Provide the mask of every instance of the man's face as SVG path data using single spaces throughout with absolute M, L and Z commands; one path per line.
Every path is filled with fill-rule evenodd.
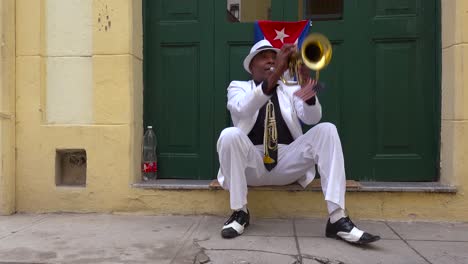
M 273 72 L 269 69 L 274 66 L 274 65 L 276 57 L 276 52 L 271 50 L 267 50 L 259 53 L 252 59 L 250 66 L 250 68 L 252 75 L 253 80 L 258 81 L 256 82 L 261 82 L 267 79 L 272 73 Z

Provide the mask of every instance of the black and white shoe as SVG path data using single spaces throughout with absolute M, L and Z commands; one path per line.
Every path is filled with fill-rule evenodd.
M 238 210 L 240 211 L 234 211 L 230 217 L 224 224 L 221 234 L 223 238 L 233 238 L 238 236 L 242 234 L 243 233 L 245 228 L 249 225 L 250 217 L 249 213 L 247 213 L 242 210 Z
M 341 239 L 347 242 L 355 244 L 366 244 L 380 240 L 380 236 L 371 234 L 358 229 L 350 219 L 349 217 L 344 217 L 339 220 L 333 224 L 332 224 L 329 219 L 326 228 L 326 237 L 332 238 Z

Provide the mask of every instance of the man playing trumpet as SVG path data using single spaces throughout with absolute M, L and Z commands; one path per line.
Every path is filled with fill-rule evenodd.
M 243 64 L 245 70 L 251 74 L 252 81 L 232 81 L 229 86 L 227 107 L 230 112 L 234 126 L 223 130 L 218 140 L 217 147 L 220 165 L 218 180 L 222 187 L 230 192 L 230 206 L 233 211 L 232 215 L 224 224 L 221 234 L 223 238 L 233 238 L 240 235 L 249 224 L 250 216 L 247 207 L 247 196 L 248 186 L 285 185 L 297 182 L 305 188 L 314 178 L 316 164 L 321 177 L 321 184 L 329 214 L 329 218 L 326 229 L 326 236 L 341 239 L 351 243 L 365 244 L 379 240 L 379 236 L 372 235 L 357 228 L 345 213 L 345 199 L 346 183 L 343 154 L 340 140 L 335 126 L 330 123 L 318 123 L 321 118 L 321 106 L 316 95 L 317 82 L 309 77 L 309 70 L 303 66 L 299 71 L 300 79 L 304 80 L 302 85 L 286 86 L 281 78 L 288 69 L 288 60 L 296 50 L 296 45 L 284 44 L 280 51 L 274 47 L 266 40 L 261 40 L 252 47 Z M 310 125 L 317 124 L 306 133 L 302 133 L 301 123 Z

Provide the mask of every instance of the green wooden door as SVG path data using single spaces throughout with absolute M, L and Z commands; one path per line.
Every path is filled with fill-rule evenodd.
M 436 64 L 436 22 L 440 19 L 436 14 L 436 0 L 403 0 L 343 1 L 343 9 L 342 18 L 337 20 L 314 21 L 310 32 L 321 32 L 328 36 L 334 45 L 332 64 L 321 73 L 321 78 L 328 87 L 319 94 L 323 107 L 324 116 L 323 121 L 330 121 L 336 124 L 340 132 L 345 156 L 347 177 L 351 179 L 378 181 L 434 181 L 438 174 L 437 158 L 438 154 L 439 117 L 437 109 L 438 91 Z M 290 11 L 290 16 L 294 17 L 296 13 Z
M 321 74 L 321 79 L 328 87 L 319 94 L 323 107 L 324 121 L 330 121 L 336 124 L 339 130 L 345 154 L 347 177 L 351 179 L 378 181 L 430 181 L 436 179 L 438 171 L 437 167 L 439 124 L 436 62 L 436 22 L 440 19 L 436 14 L 436 0 L 401 0 L 343 1 L 342 19 L 326 21 L 314 21 L 310 31 L 324 33 L 332 41 L 334 54 L 331 64 Z M 243 59 L 252 45 L 253 37 L 253 22 L 231 23 L 226 19 L 226 1 L 198 1 L 157 0 L 145 2 L 145 64 L 144 117 L 145 123 L 155 126 L 159 142 L 158 149 L 160 160 L 160 177 L 169 178 L 215 179 L 217 169 L 216 140 L 221 130 L 230 124 L 230 118 L 226 110 L 226 88 L 231 79 L 248 79 L 241 65 Z M 307 18 L 300 12 L 309 1 L 271 0 L 271 20 L 296 20 Z
M 144 102 L 144 125 L 153 125 L 157 134 L 158 147 L 159 178 L 212 179 L 214 170 L 212 157 L 214 153 L 213 114 L 213 47 L 214 43 L 213 0 L 194 1 L 172 0 L 144 1 Z

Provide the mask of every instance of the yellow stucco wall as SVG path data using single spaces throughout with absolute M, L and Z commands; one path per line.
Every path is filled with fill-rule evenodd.
M 241 16 L 240 21 L 245 22 L 252 22 L 258 20 L 267 20 L 268 18 L 268 10 L 270 9 L 271 5 L 271 0 L 258 0 L 256 1 L 242 0 L 240 6 L 241 10 Z
M 2 162 L 0 164 L 0 215 L 7 214 L 11 214 L 15 209 L 15 116 L 15 25 L 15 19 L 14 12 L 10 12 L 15 9 L 15 4 L 14 0 L 6 0 L 0 2 L 0 31 L 1 41 L 0 56 L 1 60 L 0 69 L 0 158 Z
M 81 56 L 92 60 L 92 121 L 80 125 L 70 119 L 69 123 L 52 123 L 48 121 L 46 96 L 51 85 L 46 73 L 51 70 L 47 61 L 51 58 L 47 36 L 47 12 L 56 12 L 49 5 L 62 4 L 49 0 L 36 1 L 18 0 L 16 13 L 18 24 L 16 31 L 18 35 L 16 63 L 17 67 L 17 129 L 17 161 L 26 165 L 17 167 L 16 196 L 16 207 L 18 211 L 110 211 L 124 203 L 121 197 L 126 197 L 129 191 L 129 184 L 133 182 L 138 169 L 135 165 L 140 148 L 135 135 L 141 135 L 142 113 L 142 52 L 141 1 L 114 0 L 88 1 L 92 9 L 92 24 L 84 30 L 89 30 L 90 34 L 82 34 L 84 39 L 90 36 L 92 43 L 92 54 Z M 87 154 L 87 188 L 75 187 L 56 187 L 55 182 L 55 161 L 56 149 L 85 149 Z M 65 60 L 74 59 L 76 53 L 65 49 L 66 54 L 60 56 Z M 110 22 L 112 26 L 106 30 L 102 29 L 102 24 Z M 82 5 L 83 1 L 74 1 L 78 8 L 88 8 Z M 73 23 L 77 21 L 63 21 L 63 23 Z M 132 23 L 137 13 L 137 20 Z
M 229 211 L 228 192 L 219 190 L 213 191 L 194 190 L 190 191 L 147 190 L 132 188 L 131 184 L 139 179 L 140 145 L 142 134 L 142 24 L 140 0 L 110 0 L 92 1 L 92 23 L 91 27 L 92 58 L 92 121 L 85 124 L 50 124 L 43 118 L 46 107 L 44 97 L 50 84 L 47 79 L 47 41 L 46 26 L 48 0 L 35 1 L 16 0 L 16 116 L 17 159 L 16 188 L 16 210 L 22 212 L 51 212 L 62 211 L 85 212 L 133 212 L 163 214 L 225 214 Z M 442 0 L 443 65 L 441 158 L 442 172 L 441 181 L 458 186 L 458 194 L 358 192 L 347 193 L 347 206 L 353 217 L 381 219 L 458 220 L 468 221 L 468 200 L 466 196 L 468 167 L 467 163 L 468 143 L 464 134 L 467 129 L 468 97 L 464 91 L 468 78 L 468 72 L 462 68 L 468 61 L 468 29 L 461 26 L 468 23 L 468 5 L 465 0 Z M 326 210 L 321 192 L 262 191 L 257 189 L 249 194 L 249 206 L 257 217 L 325 216 Z M 84 148 L 88 155 L 87 187 L 56 187 L 55 182 L 55 150 L 64 148 Z M 109 30 L 103 30 L 103 19 L 99 19 L 105 11 L 113 25 Z M 0 185 L 0 192 L 6 189 Z

